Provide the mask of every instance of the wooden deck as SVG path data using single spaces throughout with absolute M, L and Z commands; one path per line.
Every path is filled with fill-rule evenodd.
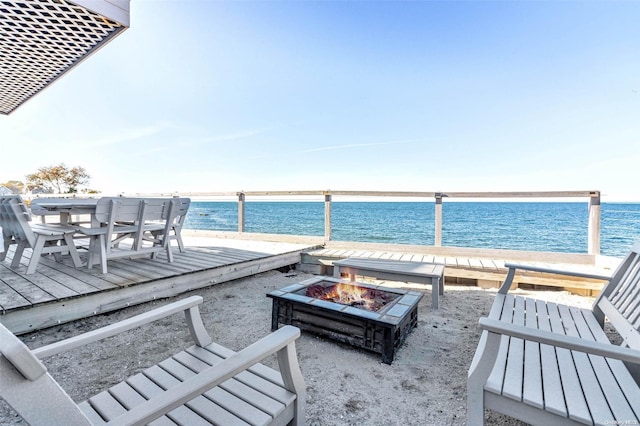
M 103 313 L 155 299 L 169 297 L 188 291 L 282 267 L 299 263 L 302 251 L 315 247 L 311 244 L 256 241 L 239 241 L 185 236 L 186 253 L 174 250 L 174 262 L 168 264 L 165 253 L 160 253 L 156 259 L 143 258 L 110 260 L 108 274 L 102 274 L 99 269 L 74 268 L 69 258 L 58 264 L 50 255 L 42 259 L 35 274 L 26 275 L 26 264 L 30 251 L 24 257 L 20 267 L 14 270 L 10 268 L 14 247 L 10 248 L 7 258 L 0 263 L 0 322 L 17 334 L 23 333 L 97 314 Z
M 315 274 L 333 275 L 333 262 L 348 257 L 358 257 L 370 259 L 384 259 L 443 264 L 445 268 L 445 284 L 475 285 L 485 288 L 498 288 L 508 273 L 504 263 L 524 263 L 540 267 L 607 276 L 611 275 L 619 263 L 619 259 L 602 257 L 598 259 L 590 255 L 551 253 L 542 253 L 500 250 L 485 250 L 447 247 L 395 246 L 361 243 L 329 242 L 325 247 L 303 252 L 301 260 L 301 269 Z M 522 286 L 563 288 L 584 295 L 592 295 L 600 291 L 606 281 L 601 280 L 569 277 L 531 272 L 518 272 L 514 280 L 515 285 Z
M 183 235 L 186 247 L 185 253 L 174 250 L 175 261 L 168 264 L 164 253 L 159 254 L 157 259 L 142 258 L 109 260 L 109 273 L 103 275 L 98 269 L 74 268 L 69 258 L 60 264 L 49 258 L 43 258 L 35 274 L 26 276 L 26 258 L 16 271 L 9 267 L 13 254 L 11 248 L 6 260 L 0 263 L 0 322 L 15 333 L 19 334 L 161 298 L 170 297 L 189 291 L 295 264 L 302 271 L 316 274 L 333 275 L 333 261 L 353 256 L 375 259 L 393 259 L 445 264 L 445 284 L 477 285 L 483 287 L 496 287 L 506 276 L 505 261 L 524 263 L 603 275 L 610 274 L 617 265 L 615 259 L 608 259 L 603 263 L 587 255 L 564 255 L 556 253 L 538 253 L 476 250 L 463 248 L 389 245 L 331 241 L 325 244 L 317 237 L 298 237 L 261 234 L 242 234 L 184 230 Z M 583 294 L 590 295 L 601 290 L 604 280 L 571 280 L 534 273 L 517 275 L 514 282 L 523 285 L 562 287 Z

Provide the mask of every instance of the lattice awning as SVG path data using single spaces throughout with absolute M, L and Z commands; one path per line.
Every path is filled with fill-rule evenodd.
M 129 0 L 77 0 L 73 2 L 65 0 L 0 0 L 0 113 L 9 114 L 127 28 L 129 24 Z

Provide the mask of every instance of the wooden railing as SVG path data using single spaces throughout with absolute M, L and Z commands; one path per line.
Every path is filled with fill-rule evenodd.
M 513 192 L 422 192 L 400 191 L 350 191 L 328 190 L 302 190 L 300 191 L 251 191 L 229 192 L 204 192 L 149 194 L 129 194 L 133 196 L 158 196 L 179 195 L 185 197 L 200 197 L 204 198 L 217 197 L 237 197 L 238 205 L 238 233 L 245 233 L 245 204 L 248 198 L 257 197 L 298 197 L 313 196 L 324 197 L 324 241 L 330 241 L 332 232 L 331 223 L 332 202 L 334 196 L 354 198 L 362 197 L 387 198 L 433 199 L 435 203 L 435 230 L 434 247 L 442 247 L 443 216 L 442 205 L 445 199 L 531 199 L 586 198 L 588 202 L 588 255 L 600 255 L 601 211 L 600 207 L 601 199 L 600 191 L 557 191 Z

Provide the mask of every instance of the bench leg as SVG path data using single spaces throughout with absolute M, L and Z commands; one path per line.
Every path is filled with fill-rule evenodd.
M 82 265 L 77 249 L 74 243 L 73 238 L 71 234 L 64 234 L 64 242 L 68 250 L 73 262 L 74 266 L 77 268 L 81 267 Z
M 102 235 L 93 236 L 91 237 L 89 247 L 89 251 L 87 264 L 87 268 L 91 269 L 95 263 L 95 258 L 96 254 L 99 255 L 99 261 L 102 268 L 102 273 L 105 274 L 107 273 L 107 269 L 106 248 L 105 249 L 106 240 L 105 236 L 101 234 Z
M 431 278 L 431 282 L 432 302 L 432 308 L 435 309 L 439 309 L 439 305 L 440 285 L 440 279 L 436 277 L 435 278 Z
M 333 267 L 333 276 L 337 278 L 340 278 L 340 267 L 335 265 Z

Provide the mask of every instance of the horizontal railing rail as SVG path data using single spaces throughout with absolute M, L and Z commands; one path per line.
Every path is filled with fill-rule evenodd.
M 434 247 L 442 247 L 443 225 L 442 203 L 446 199 L 538 199 L 581 198 L 587 200 L 588 206 L 587 252 L 591 255 L 600 255 L 601 215 L 601 192 L 597 190 L 551 191 L 454 191 L 447 192 L 441 191 L 365 191 L 343 190 L 279 190 L 277 191 L 198 192 L 162 193 L 122 193 L 121 196 L 149 197 L 157 197 L 176 196 L 202 198 L 207 199 L 224 197 L 237 199 L 238 207 L 238 233 L 244 233 L 246 220 L 245 207 L 248 198 L 256 197 L 260 198 L 316 196 L 324 198 L 324 238 L 326 242 L 331 240 L 332 231 L 331 218 L 333 197 L 370 197 L 379 199 L 392 198 L 433 199 L 435 203 Z M 74 194 L 72 196 L 100 196 L 103 194 Z M 45 197 L 59 196 L 55 194 L 38 194 Z M 70 196 L 70 194 L 61 194 L 61 196 Z M 28 198 L 38 197 L 34 195 Z

